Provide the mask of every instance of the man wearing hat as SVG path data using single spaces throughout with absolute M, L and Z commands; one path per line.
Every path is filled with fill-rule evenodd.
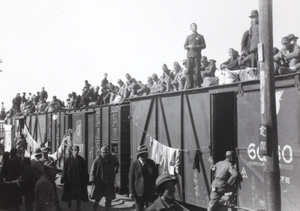
M 295 45 L 297 44 L 298 37 L 297 37 L 293 34 L 289 34 L 287 37 L 290 43 L 290 44 Z
M 250 44 L 250 48 L 249 50 L 252 56 L 251 57 L 251 67 L 257 67 L 258 55 L 257 50 L 258 52 L 259 34 L 259 15 L 257 10 L 253 10 L 251 13 L 251 15 L 249 16 L 251 19 L 251 26 L 249 30 Z
M 68 150 L 73 153 L 72 154 L 69 159 L 66 159 L 62 175 L 63 180 L 69 182 L 71 185 L 71 187 L 66 194 L 65 192 L 62 199 L 64 201 L 68 201 L 68 208 L 72 208 L 72 199 L 77 201 L 76 202 L 77 210 L 80 210 L 81 202 L 81 201 L 86 202 L 88 201 L 87 185 L 88 181 L 88 173 L 86 163 L 83 157 L 82 157 L 78 154 L 80 149 L 79 146 L 71 146 L 73 147 Z
M 155 191 L 158 195 L 158 198 L 145 210 L 148 211 L 158 211 L 162 210 L 167 211 L 177 211 L 188 210 L 186 209 L 185 209 L 179 204 L 175 201 L 175 186 L 177 183 L 177 179 L 168 174 L 162 174 L 157 178 L 156 183 L 156 187 Z
M 233 158 L 233 151 L 227 151 L 225 155 L 225 160 L 217 162 L 216 164 L 211 167 L 211 170 L 214 171 L 214 179 L 211 185 L 211 191 L 209 204 L 207 210 L 210 211 L 216 210 L 216 208 L 217 204 L 223 195 L 227 192 L 232 192 L 236 190 L 235 182 L 238 176 L 238 173 L 235 167 L 232 162 Z M 231 195 L 234 196 L 234 194 Z
M 136 211 L 143 211 L 145 205 L 148 206 L 149 202 L 153 201 L 152 194 L 155 188 L 155 181 L 158 175 L 158 171 L 154 161 L 148 158 L 148 150 L 146 145 L 142 145 L 137 148 L 137 159 L 131 164 L 129 174 L 129 188 L 130 198 L 135 199 Z
M 35 188 L 35 210 L 38 211 L 53 211 L 56 209 L 55 202 L 55 196 L 56 194 L 53 185 L 53 181 L 55 180 L 56 172 L 56 166 L 55 162 L 51 159 L 44 163 L 43 168 L 44 173 L 36 183 Z
M 292 33 L 289 37 L 283 37 L 281 40 L 282 48 L 274 57 L 274 67 L 275 75 L 278 72 L 279 75 L 293 73 L 299 70 L 300 68 L 300 47 L 296 43 L 294 40 L 297 40 L 297 36 L 296 38 Z
M 90 173 L 90 178 L 89 180 L 92 184 L 92 190 L 90 194 L 90 198 L 95 200 L 93 208 L 94 211 L 97 210 L 100 201 L 103 196 L 106 199 L 105 204 L 105 210 L 107 211 L 111 209 L 111 203 L 115 196 L 115 177 L 118 172 L 119 168 L 119 162 L 117 158 L 109 152 L 109 148 L 106 144 L 105 146 L 101 147 L 99 156 L 95 159 L 92 165 Z

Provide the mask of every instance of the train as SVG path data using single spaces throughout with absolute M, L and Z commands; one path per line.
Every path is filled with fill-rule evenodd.
M 226 208 L 238 210 L 265 210 L 264 179 L 263 175 L 264 157 L 259 146 L 259 129 L 261 117 L 260 110 L 260 87 L 259 79 L 229 84 L 138 97 L 130 99 L 124 103 L 116 105 L 105 105 L 96 107 L 50 113 L 11 117 L 6 120 L 6 127 L 10 130 L 5 136 L 6 140 L 11 140 L 11 145 L 14 146 L 14 139 L 19 137 L 26 126 L 32 137 L 40 144 L 46 139 L 50 140 L 52 152 L 60 145 L 66 130 L 73 129 L 73 143 L 80 146 L 80 154 L 86 159 L 89 170 L 101 146 L 108 145 L 111 153 L 118 157 L 120 164 L 120 170 L 116 178 L 116 187 L 120 193 L 128 193 L 128 176 L 130 164 L 136 157 L 136 150 L 139 145 L 145 144 L 150 150 L 154 140 L 164 146 L 174 149 L 180 149 L 177 177 L 179 181 L 177 187 L 176 198 L 179 202 L 201 208 L 207 208 L 213 175 L 210 168 L 212 164 L 224 159 L 226 150 L 235 151 L 236 165 L 241 176 L 234 202 L 235 208 Z M 298 178 L 300 170 L 300 73 L 275 77 L 276 110 L 278 129 L 278 150 L 280 166 L 281 202 L 283 211 L 294 211 L 300 209 L 300 201 L 298 197 L 300 190 L 300 182 Z M 160 173 L 164 167 L 159 166 Z

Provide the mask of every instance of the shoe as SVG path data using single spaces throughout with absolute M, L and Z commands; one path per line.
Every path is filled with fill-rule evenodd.
M 279 72 L 279 76 L 280 75 L 288 74 L 293 72 L 290 68 L 284 67 L 280 67 L 278 71 Z

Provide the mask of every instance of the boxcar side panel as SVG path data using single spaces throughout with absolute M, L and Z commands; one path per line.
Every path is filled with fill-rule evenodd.
M 132 101 L 130 104 L 131 118 L 131 150 L 132 160 L 136 160 L 136 151 L 138 146 L 142 144 L 147 144 L 145 145 L 149 146 L 149 140 L 150 136 L 156 139 L 157 138 L 157 134 L 156 129 L 157 128 L 156 121 L 156 99 L 154 95 L 152 98 L 148 98 L 143 100 L 136 101 Z
M 264 209 L 265 205 L 263 179 L 264 181 L 263 173 L 264 159 L 262 154 L 259 149 L 259 142 L 260 106 L 260 94 L 257 90 L 256 92 L 249 92 L 238 98 L 238 129 L 239 169 L 242 177 L 241 188 L 239 191 L 239 206 L 251 209 Z M 290 211 L 297 210 L 300 206 L 300 202 L 297 197 L 300 190 L 298 175 L 299 175 L 299 155 L 300 150 L 299 145 L 299 107 L 300 103 L 299 92 L 294 88 L 276 89 L 276 108 L 278 132 L 278 150 L 280 166 L 281 200 L 282 206 L 282 210 Z
M 35 140 L 39 143 L 43 143 L 42 142 L 46 136 L 46 128 L 47 130 L 46 121 L 46 115 L 44 114 L 40 114 L 42 115 L 37 115 L 37 140 Z
M 209 147 L 210 143 L 210 102 L 208 93 L 190 93 L 192 94 L 185 93 L 183 107 L 183 125 L 184 149 L 186 150 L 184 153 L 184 172 L 185 202 L 196 206 L 207 207 L 208 201 L 208 197 L 210 190 L 210 163 L 208 162 L 210 155 L 210 151 Z
M 101 123 L 102 121 L 101 138 L 101 146 L 108 145 L 109 145 L 110 139 L 110 121 L 109 116 L 110 108 L 108 107 L 102 107 L 102 111 L 101 112 L 102 116 Z

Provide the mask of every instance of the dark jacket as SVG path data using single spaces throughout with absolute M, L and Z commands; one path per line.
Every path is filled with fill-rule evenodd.
M 131 195 L 132 193 L 134 197 L 140 197 L 146 194 L 148 194 L 152 193 L 155 188 L 155 181 L 158 175 L 158 172 L 155 164 L 153 160 L 149 159 L 147 159 L 145 163 L 146 175 L 145 174 L 143 175 L 141 162 L 138 159 L 132 163 L 130 167 L 129 176 L 129 191 Z
M 93 183 L 95 187 L 93 193 L 91 194 L 91 198 L 98 199 L 99 199 L 103 196 L 105 196 L 105 193 L 112 193 L 112 197 L 116 196 L 115 195 L 114 189 L 115 191 L 115 177 L 118 172 L 119 167 L 119 163 L 117 159 L 114 155 L 110 154 L 108 154 L 106 158 L 103 159 L 102 157 L 98 156 L 94 161 L 91 168 L 89 181 Z M 106 191 L 105 188 L 109 188 L 112 191 Z M 108 187 L 107 185 L 104 184 L 108 184 Z
M 81 200 L 85 202 L 86 201 L 88 201 L 87 185 L 88 181 L 88 174 L 87 167 L 85 161 L 82 157 L 78 155 L 75 159 L 73 156 L 69 156 L 66 160 L 63 171 L 61 181 L 66 184 L 65 185 L 63 192 L 62 199 L 62 201 L 69 201 L 72 197 L 72 199 L 76 199 L 76 195 L 78 194 L 75 187 L 79 185 L 81 190 Z
M 206 44 L 203 36 L 197 33 L 196 34 L 192 34 L 187 37 L 185 42 L 184 47 L 187 51 L 187 57 L 201 57 L 201 51 L 206 48 Z M 187 46 L 191 44 L 195 45 L 194 46 L 194 48 L 190 48 Z
M 158 197 L 147 209 L 146 207 L 146 211 L 182 211 L 186 209 L 184 209 L 176 202 L 172 203 L 174 204 L 168 208 L 164 203 L 161 198 L 162 197 Z

